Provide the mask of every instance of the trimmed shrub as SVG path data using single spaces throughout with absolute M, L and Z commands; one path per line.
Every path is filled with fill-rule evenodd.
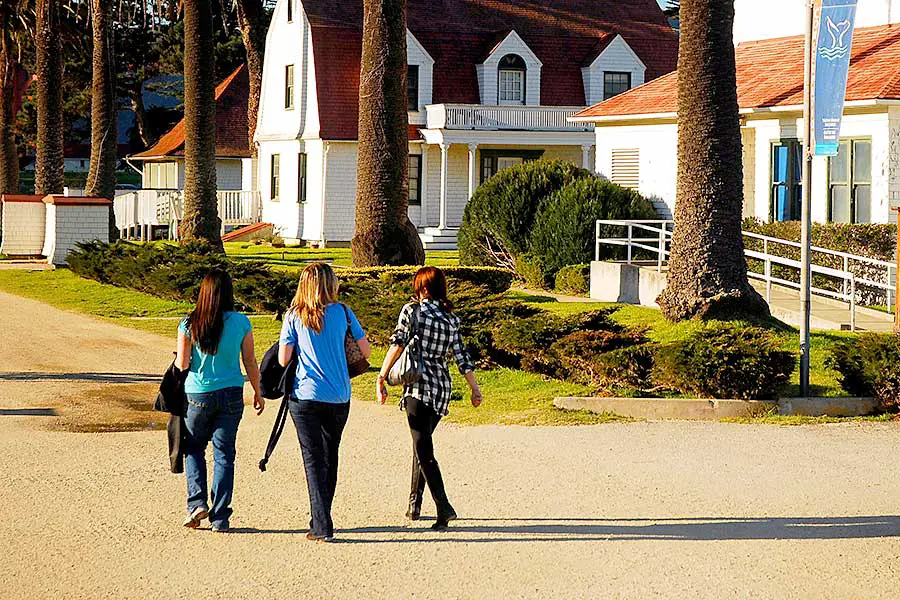
M 563 294 L 580 295 L 587 295 L 590 290 L 590 264 L 576 264 L 562 267 L 556 275 L 554 288 L 556 292 Z
M 600 363 L 607 354 L 641 343 L 644 339 L 640 334 L 598 330 L 585 330 L 569 334 L 550 345 L 550 352 L 559 366 L 558 377 L 572 381 L 590 385 L 603 385 L 606 379 L 604 367 Z
M 882 410 L 897 411 L 900 406 L 900 373 L 897 368 L 900 363 L 900 335 L 888 334 L 865 333 L 856 338 L 842 340 L 833 345 L 825 365 L 838 371 L 840 383 L 843 389 L 853 396 L 862 397 L 876 397 Z
M 552 279 L 563 266 L 587 263 L 595 259 L 596 221 L 608 219 L 657 219 L 658 215 L 651 202 L 636 192 L 598 177 L 589 177 L 573 181 L 551 195 L 540 209 L 532 230 L 530 250 L 533 255 L 542 258 L 546 277 Z M 605 226 L 601 228 L 601 235 L 608 237 L 621 236 L 621 228 Z M 615 248 L 601 247 L 601 259 L 614 257 Z
M 642 344 L 626 347 L 606 353 L 598 357 L 595 362 L 596 374 L 601 385 L 607 388 L 629 388 L 635 390 L 646 390 L 653 387 L 652 381 L 655 346 L 651 344 Z
M 764 329 L 728 324 L 708 324 L 685 340 L 659 347 L 654 360 L 654 382 L 666 387 L 702 397 L 746 399 L 774 399 L 787 383 L 796 366 L 797 358 L 795 354 L 782 350 L 778 340 Z
M 515 272 L 518 279 L 527 287 L 533 289 L 544 289 L 548 287 L 548 280 L 545 276 L 545 270 L 543 264 L 543 260 L 526 254 L 516 257 L 515 264 Z
M 893 263 L 897 239 L 896 224 L 862 224 L 814 223 L 811 230 L 811 245 Z M 742 228 L 747 231 L 796 242 L 800 241 L 800 221 L 765 223 L 753 218 L 743 220 Z M 887 284 L 887 270 L 870 266 L 859 262 L 850 261 L 847 268 L 858 277 Z M 857 302 L 866 305 L 886 305 L 885 290 L 857 284 Z M 812 257 L 813 263 L 836 269 L 843 270 L 843 259 L 813 251 Z M 769 252 L 778 256 L 795 260 L 800 259 L 800 249 L 779 244 L 769 244 Z M 813 274 L 814 286 L 835 291 L 841 291 L 842 284 L 840 280 L 819 274 Z M 773 264 L 772 275 L 790 281 L 799 282 L 799 271 Z M 763 241 L 744 238 L 746 248 L 762 252 Z M 748 259 L 748 269 L 761 274 L 764 268 L 763 261 Z
M 551 194 L 577 179 L 593 177 L 590 172 L 567 162 L 539 160 L 525 163 L 502 170 L 476 189 L 471 200 L 467 203 L 458 237 L 461 263 L 465 265 L 499 266 L 511 269 L 515 267 L 515 258 L 529 251 L 531 232 L 534 220 Z

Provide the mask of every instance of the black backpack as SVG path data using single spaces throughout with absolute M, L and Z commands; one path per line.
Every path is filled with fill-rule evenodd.
M 279 342 L 276 342 L 264 355 L 260 365 L 260 392 L 263 398 L 273 400 L 283 398 L 265 451 L 264 457 L 258 464 L 260 470 L 265 473 L 267 463 L 277 443 L 284 428 L 288 411 L 288 405 L 293 391 L 297 365 L 297 355 L 295 350 L 287 367 L 282 367 L 278 360 Z

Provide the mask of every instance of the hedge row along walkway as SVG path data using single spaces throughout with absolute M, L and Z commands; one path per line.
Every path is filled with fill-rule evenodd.
M 15 598 L 412 598 L 799 598 L 896 597 L 900 576 L 895 564 L 900 551 L 900 479 L 893 458 L 900 454 L 900 426 L 891 423 L 789 428 L 701 423 L 637 423 L 575 428 L 470 427 L 440 426 L 437 448 L 452 499 L 462 518 L 446 533 L 431 533 L 428 522 L 406 529 L 402 516 L 409 464 L 409 434 L 397 409 L 355 400 L 344 444 L 335 514 L 340 544 L 318 545 L 304 541 L 307 502 L 298 449 L 289 428 L 265 475 L 255 469 L 276 411 L 271 406 L 261 419 L 248 410 L 239 435 L 234 534 L 225 536 L 181 528 L 184 480 L 167 472 L 163 434 L 159 431 L 102 434 L 51 431 L 44 425 L 57 418 L 25 409 L 96 410 L 100 390 L 142 385 L 171 359 L 172 341 L 60 311 L 35 302 L 0 293 L 0 327 L 7 341 L 0 363 L 0 527 L 2 597 Z

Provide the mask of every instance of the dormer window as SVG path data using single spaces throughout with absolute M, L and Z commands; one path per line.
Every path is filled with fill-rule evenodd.
M 419 109 L 419 65 L 408 65 L 407 72 L 407 91 L 408 111 L 413 112 L 417 112 Z
M 498 66 L 498 81 L 499 105 L 524 105 L 526 101 L 526 77 L 527 69 L 525 61 L 521 56 L 514 54 L 508 54 L 501 59 Z

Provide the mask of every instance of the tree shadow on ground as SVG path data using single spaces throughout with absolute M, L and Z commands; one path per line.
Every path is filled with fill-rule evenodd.
M 34 372 L 0 372 L 0 381 L 86 381 L 108 383 L 132 383 L 159 382 L 162 378 L 162 373 L 112 373 L 96 372 L 74 373 Z
M 818 540 L 863 539 L 900 536 L 900 516 L 886 515 L 881 516 L 753 518 L 706 517 L 667 519 L 593 519 L 589 518 L 531 519 L 462 519 L 453 523 L 447 531 L 436 533 L 429 529 L 425 521 L 422 527 L 380 526 L 341 529 L 336 532 L 337 542 L 358 544 L 375 543 L 462 542 L 467 543 L 603 541 L 717 541 L 740 540 Z M 306 529 L 269 529 L 239 528 L 231 531 L 237 533 L 304 534 Z M 431 534 L 439 537 L 416 539 L 419 534 Z

